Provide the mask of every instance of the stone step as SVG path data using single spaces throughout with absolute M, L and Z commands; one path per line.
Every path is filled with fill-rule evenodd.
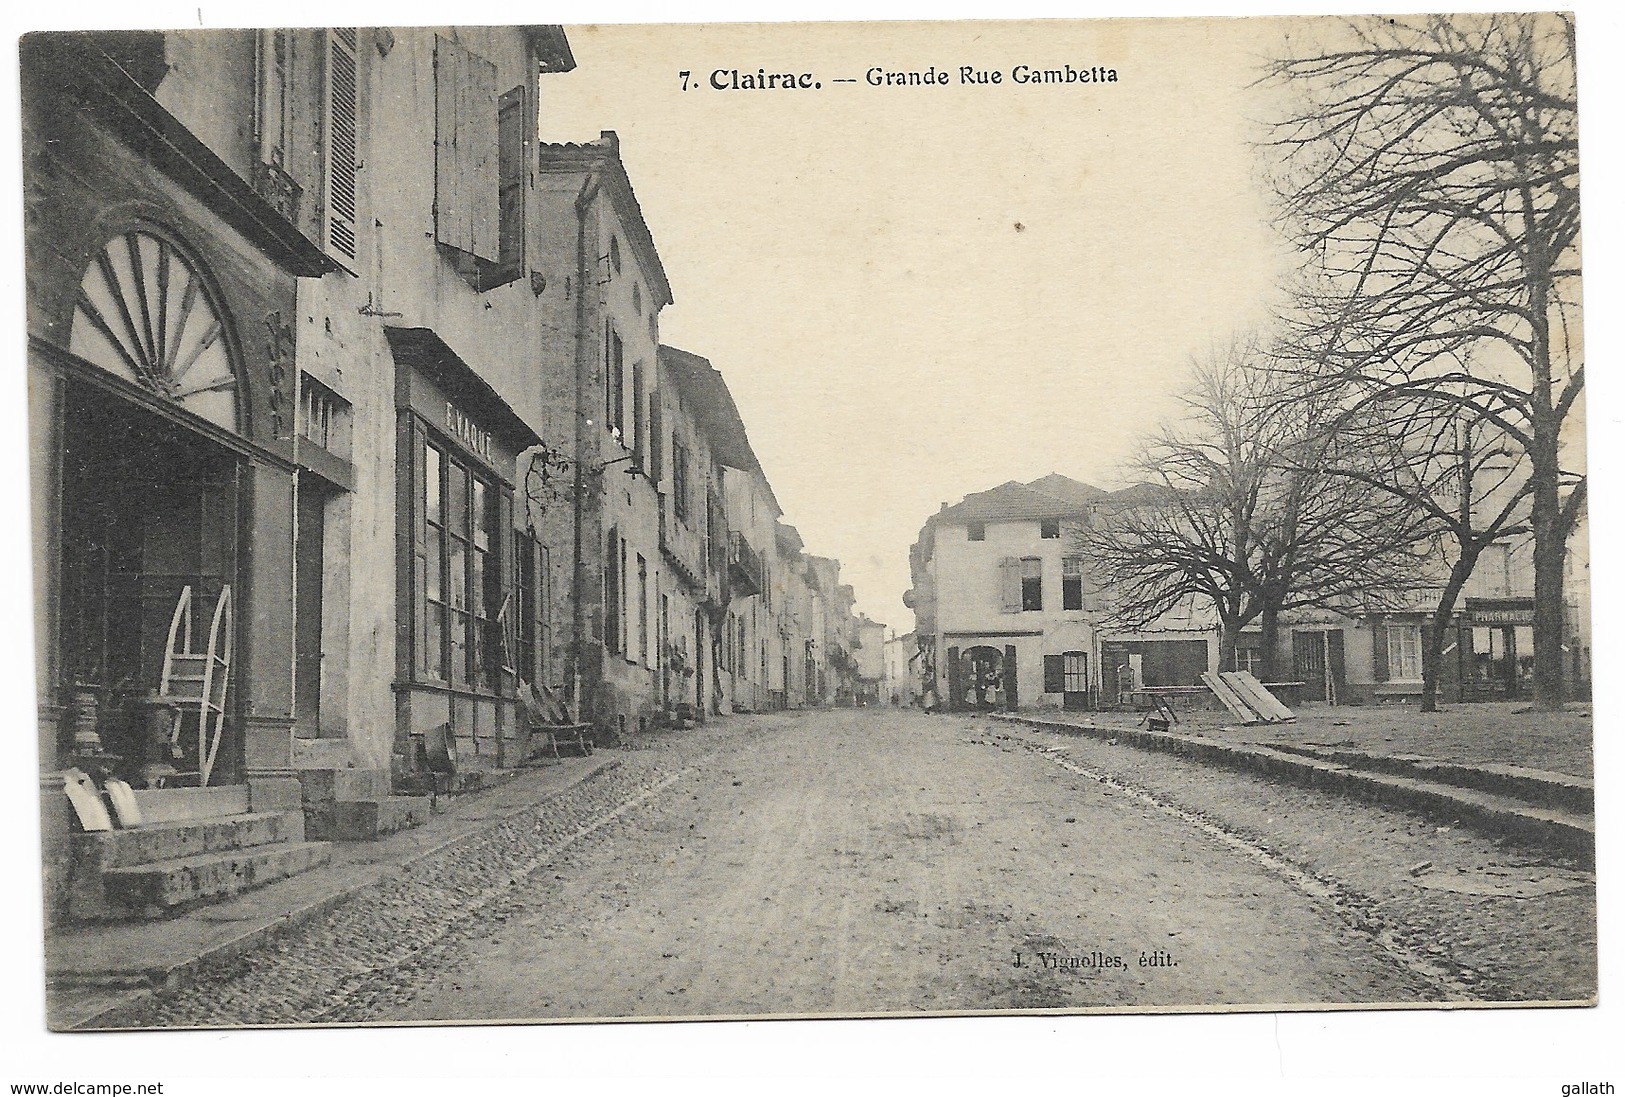
M 92 871 L 103 872 L 114 869 L 278 843 L 299 842 L 305 839 L 304 816 L 301 811 L 250 813 L 189 821 L 150 823 L 134 828 L 76 835 L 79 863 Z
M 297 770 L 305 806 L 336 801 L 386 800 L 392 795 L 391 778 L 388 769 L 352 767 L 310 767 Z
M 431 817 L 431 798 L 427 796 L 392 796 L 379 799 L 343 800 L 306 807 L 306 828 L 309 838 L 331 841 L 372 841 L 399 831 L 423 825 Z
M 326 864 L 331 858 L 331 845 L 326 842 L 286 842 L 110 869 L 102 875 L 102 885 L 110 907 L 136 917 L 162 917 L 183 906 L 205 900 L 217 900 Z

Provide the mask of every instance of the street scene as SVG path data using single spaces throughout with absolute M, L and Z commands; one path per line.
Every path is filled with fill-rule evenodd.
M 1595 986 L 1595 940 L 1572 930 L 1590 922 L 1593 880 L 1576 859 L 1409 812 L 1102 742 L 1004 723 L 879 708 L 741 718 L 700 733 L 664 733 L 567 791 L 406 869 L 338 910 L 170 996 L 145 999 L 104 1020 L 120 1026 L 235 1025 L 404 1021 L 800 1015 L 1188 1007 L 1217 1001 L 1255 1007 L 1424 1000 L 1440 1002 L 1579 1000 Z
M 31 512 L 46 1014 L 51 1030 L 1595 1004 L 1599 994 L 1591 598 L 1573 17 L 1526 13 L 1381 18 L 583 27 L 518 26 L 80 31 L 30 34 L 21 41 Z

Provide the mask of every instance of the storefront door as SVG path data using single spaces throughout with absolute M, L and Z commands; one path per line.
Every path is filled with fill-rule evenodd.
M 94 692 L 98 706 L 98 731 L 108 752 L 121 756 L 132 775 L 148 757 L 136 702 L 159 688 L 172 622 L 183 591 L 191 588 L 191 647 L 202 652 L 208 645 L 213 610 L 227 585 L 238 593 L 239 466 L 234 454 L 203 436 L 96 387 L 70 383 L 65 394 L 63 432 L 60 650 L 65 692 Z M 211 784 L 233 779 L 240 773 L 241 755 L 234 721 L 228 717 Z M 233 668 L 228 706 L 241 668 Z

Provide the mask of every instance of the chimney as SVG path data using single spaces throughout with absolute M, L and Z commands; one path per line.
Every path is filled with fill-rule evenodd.
M 602 130 L 600 136 L 599 143 L 607 146 L 610 150 L 618 155 L 618 136 L 615 130 Z

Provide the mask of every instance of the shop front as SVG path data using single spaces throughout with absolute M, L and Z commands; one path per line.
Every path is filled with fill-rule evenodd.
M 388 328 L 386 332 L 396 365 L 397 441 L 397 579 L 396 768 L 407 773 L 445 776 L 512 765 L 524 754 L 524 727 L 519 715 L 520 621 L 525 617 L 524 561 L 535 559 L 534 545 L 514 529 L 514 477 L 519 453 L 541 441 L 495 390 L 431 329 Z

